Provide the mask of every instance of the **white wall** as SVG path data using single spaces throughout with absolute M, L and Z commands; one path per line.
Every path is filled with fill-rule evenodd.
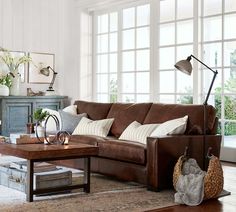
M 79 20 L 79 16 L 74 5 L 76 1 L 72 0 L 0 0 L 0 46 L 1 46 L 10 50 L 30 52 L 38 52 L 51 53 L 55 54 L 55 69 L 58 73 L 54 88 L 62 95 L 68 95 L 73 100 L 79 98 L 79 88 L 78 84 L 79 70 L 78 58 L 79 46 L 79 29 L 78 24 Z M 26 88 L 29 87 L 36 91 L 40 90 L 45 91 L 49 85 L 45 84 L 31 84 L 27 83 L 28 77 L 26 72 L 26 83 L 22 83 L 21 90 L 22 95 L 26 95 Z

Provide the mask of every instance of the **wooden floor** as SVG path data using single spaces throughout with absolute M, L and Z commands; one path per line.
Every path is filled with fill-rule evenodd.
M 161 209 L 152 210 L 152 212 L 201 212 L 205 211 L 214 212 L 236 212 L 236 164 L 228 163 L 222 163 L 224 172 L 224 189 L 231 192 L 231 195 L 220 198 L 219 199 L 211 200 L 204 201 L 201 205 L 197 206 L 190 207 L 190 206 L 181 205 L 163 208 Z

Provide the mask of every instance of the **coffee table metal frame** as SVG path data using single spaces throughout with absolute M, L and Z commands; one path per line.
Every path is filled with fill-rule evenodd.
M 0 142 L 0 153 L 14 156 L 26 159 L 27 161 L 27 184 L 26 199 L 29 203 L 33 201 L 33 196 L 39 194 L 45 194 L 62 191 L 66 191 L 74 189 L 83 188 L 83 192 L 90 193 L 90 157 L 98 155 L 98 147 L 90 145 L 77 143 L 73 144 L 65 145 L 55 145 L 33 144 L 25 144 L 19 145 L 3 143 Z M 40 189 L 33 189 L 34 181 L 34 162 L 41 162 L 61 160 L 80 159 L 80 158 L 84 159 L 84 176 L 82 184 L 70 185 L 57 187 Z

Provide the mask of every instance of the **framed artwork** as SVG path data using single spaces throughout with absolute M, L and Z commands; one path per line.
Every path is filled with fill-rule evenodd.
M 19 65 L 18 70 L 19 74 L 20 72 L 21 77 L 21 81 L 22 83 L 25 82 L 25 75 L 27 67 L 27 63 Z M 9 51 L 12 58 L 20 58 L 26 55 L 26 52 L 18 51 Z M 9 69 L 6 64 L 5 64 L 1 62 L 0 64 L 0 68 L 1 74 L 5 75 L 5 74 L 9 73 Z M 0 52 L 0 54 L 4 54 L 4 52 Z
M 53 72 L 51 71 L 49 74 L 49 76 L 46 76 L 40 73 L 40 70 L 49 66 L 53 69 L 54 69 L 55 56 L 54 54 L 42 53 L 29 53 L 29 55 L 32 59 L 32 61 L 29 65 L 28 74 L 28 82 L 30 83 L 34 83 L 49 84 L 51 81 L 53 76 Z

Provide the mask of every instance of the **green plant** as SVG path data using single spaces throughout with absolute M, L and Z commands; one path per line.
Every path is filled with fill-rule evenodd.
M 5 85 L 9 88 L 11 87 L 12 83 L 11 77 L 9 75 L 5 75 L 5 76 L 0 77 L 0 84 Z
M 41 108 L 39 108 L 35 110 L 33 114 L 33 118 L 39 123 L 40 123 L 45 120 L 45 118 L 50 114 L 46 111 L 42 111 L 44 110 Z

